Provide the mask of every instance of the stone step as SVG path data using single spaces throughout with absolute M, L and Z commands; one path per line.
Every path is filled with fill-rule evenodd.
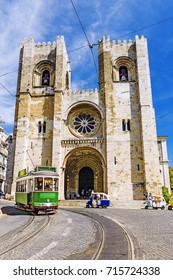
M 143 200 L 131 200 L 127 201 L 113 200 L 115 201 L 111 201 L 111 203 L 110 207 L 116 208 L 135 209 L 139 209 L 144 208 Z M 87 199 L 83 200 L 78 200 L 72 199 L 70 200 L 60 200 L 59 202 L 59 206 L 66 207 L 80 207 L 84 208 L 86 205 Z

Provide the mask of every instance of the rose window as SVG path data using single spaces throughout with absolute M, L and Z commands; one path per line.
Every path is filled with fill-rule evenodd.
M 88 134 L 94 131 L 94 130 L 96 126 L 96 121 L 94 117 L 89 114 L 83 113 L 80 114 L 74 118 L 73 125 L 76 131 L 81 134 Z

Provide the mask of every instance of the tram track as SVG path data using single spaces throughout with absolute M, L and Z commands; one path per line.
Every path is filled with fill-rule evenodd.
M 130 260 L 134 259 L 133 246 L 131 239 L 126 230 L 122 225 L 111 219 L 107 217 L 99 215 L 95 213 L 87 211 L 80 209 L 69 209 L 62 209 L 68 211 L 69 211 L 89 217 L 97 226 L 97 231 L 95 241 L 89 247 L 86 251 L 81 253 L 70 256 L 68 259 L 75 259 L 106 260 Z
M 50 221 L 50 218 L 48 214 L 42 215 L 35 215 L 35 214 L 31 212 L 30 215 L 32 215 L 28 222 L 23 226 L 11 231 L 0 238 L 0 258 L 1 260 L 6 259 L 11 259 L 7 257 L 10 256 L 12 251 L 13 251 L 13 253 L 20 247 L 31 240 L 31 239 L 35 237 L 45 229 L 48 225 Z

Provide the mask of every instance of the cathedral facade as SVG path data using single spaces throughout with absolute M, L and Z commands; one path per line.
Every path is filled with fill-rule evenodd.
M 109 193 L 111 200 L 134 200 L 143 199 L 145 191 L 161 195 L 162 180 L 160 168 L 159 153 L 156 130 L 155 114 L 152 102 L 152 97 L 148 55 L 146 38 L 136 36 L 134 41 L 124 42 L 110 41 L 110 37 L 103 37 L 98 46 L 99 84 L 99 90 L 71 90 L 71 75 L 70 64 L 65 45 L 64 38 L 58 36 L 55 43 L 34 44 L 33 39 L 27 40 L 23 43 L 20 52 L 19 70 L 16 103 L 14 138 L 14 163 L 12 192 L 15 192 L 15 180 L 20 169 L 34 170 L 38 166 L 55 166 L 60 177 L 59 186 L 59 198 L 63 200 L 72 196 L 81 195 L 82 192 L 86 193 L 90 190 Z

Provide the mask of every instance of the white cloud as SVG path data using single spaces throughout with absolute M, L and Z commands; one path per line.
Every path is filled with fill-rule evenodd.
M 1 6 L 0 15 L 1 20 L 0 23 L 0 35 L 1 39 L 0 50 L 1 55 L 0 58 L 0 75 L 7 73 L 13 72 L 15 73 L 0 77 L 0 82 L 4 87 L 0 87 L 1 102 L 0 103 L 0 115 L 6 117 L 6 123 L 13 123 L 14 115 L 14 106 L 15 98 L 14 98 L 16 90 L 17 72 L 19 58 L 20 44 L 27 37 L 34 37 L 38 39 L 38 40 L 42 40 L 49 29 L 49 19 L 51 16 L 51 12 L 48 8 L 56 2 L 53 0 L 48 0 L 47 2 L 40 0 L 14 0 L 10 1 L 0 1 Z M 2 97 L 9 101 L 2 101 Z M 54 14 L 56 10 L 52 10 Z
M 98 83 L 91 54 L 89 47 L 79 48 L 88 44 L 75 14 L 70 0 L 0 0 L 0 39 L 0 74 L 17 71 L 6 76 L 0 77 L 0 81 L 8 90 L 0 85 L 0 113 L 1 117 L 5 116 L 7 123 L 13 123 L 15 96 L 16 90 L 17 72 L 19 57 L 20 44 L 27 37 L 33 37 L 35 42 L 51 41 L 55 41 L 57 35 L 64 35 L 71 62 L 72 74 L 72 88 L 85 87 L 91 88 Z M 170 16 L 173 9 L 173 4 L 172 0 L 167 0 L 163 6 L 163 1 L 159 0 L 96 0 L 88 1 L 74 0 L 74 3 L 91 44 L 96 43 L 104 36 L 110 35 L 112 39 L 122 36 L 122 40 L 129 38 L 133 40 L 135 33 L 125 37 L 125 34 L 141 28 Z M 172 82 L 172 73 L 169 75 L 171 79 L 165 79 L 161 73 L 160 69 L 173 69 L 172 54 L 172 20 L 165 23 L 151 28 L 144 30 L 144 35 L 148 37 L 149 51 L 149 58 L 151 63 L 151 67 L 160 73 L 160 75 L 154 75 L 152 79 L 152 83 L 154 102 L 157 106 L 158 113 L 162 108 L 162 100 L 167 101 L 171 101 Z M 168 123 L 172 123 L 172 118 L 167 118 Z M 159 132 L 163 129 L 158 122 Z M 137 32 L 140 36 L 143 31 Z M 97 46 L 92 50 L 96 52 Z M 168 136 L 173 131 L 168 131 Z M 97 63 L 97 54 L 95 58 Z

